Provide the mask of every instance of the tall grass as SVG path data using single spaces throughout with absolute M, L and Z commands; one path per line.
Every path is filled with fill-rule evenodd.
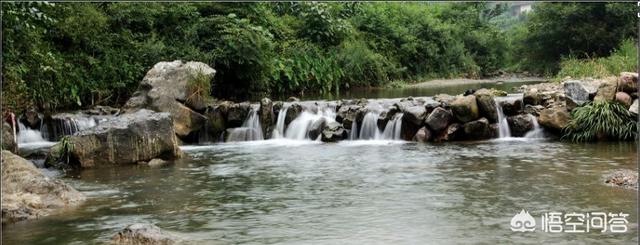
M 568 125 L 563 129 L 564 133 L 563 138 L 576 142 L 586 142 L 604 139 L 615 140 L 630 140 L 637 137 L 637 127 L 636 116 L 631 113 L 625 106 L 617 102 L 593 102 L 577 108 L 572 111 L 572 118 Z
M 597 78 L 602 78 L 618 74 L 624 71 L 635 71 L 638 62 L 637 51 L 637 46 L 633 40 L 624 40 L 621 44 L 619 48 L 613 51 L 610 56 L 606 57 L 587 59 L 578 59 L 571 57 L 562 60 L 560 65 L 561 69 L 556 75 L 556 79 L 560 80 L 568 76 L 574 78 L 584 78 L 588 77 Z

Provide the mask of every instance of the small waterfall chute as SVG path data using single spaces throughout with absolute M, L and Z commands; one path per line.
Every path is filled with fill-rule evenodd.
M 359 139 L 364 140 L 370 140 L 379 139 L 381 138 L 381 134 L 380 130 L 377 125 L 379 117 L 379 114 L 375 112 L 367 112 L 364 117 L 362 121 L 362 125 L 360 129 Z
M 33 143 L 48 142 L 48 141 L 43 138 L 41 132 L 38 130 L 36 130 L 26 127 L 23 123 L 19 122 L 18 123 L 19 132 L 17 134 L 17 144 Z
M 358 138 L 358 126 L 356 121 L 354 120 L 352 123 L 350 132 L 349 136 L 349 140 L 357 140 Z
M 501 105 L 496 101 L 495 103 L 496 109 L 498 116 L 499 136 L 499 138 L 506 138 L 511 137 L 511 135 L 507 119 L 504 113 L 503 112 Z
M 399 140 L 401 139 L 401 135 L 402 119 L 403 114 L 399 113 L 393 117 L 393 119 L 388 122 L 382 134 L 382 138 L 380 139 L 395 140 Z
M 243 123 L 241 127 L 232 129 L 228 137 L 227 141 L 231 142 L 240 141 L 250 141 L 263 140 L 264 138 L 260 122 L 258 113 L 258 109 L 252 107 L 249 113 L 247 119 Z
M 328 106 L 324 106 L 316 110 L 318 111 L 314 113 L 309 110 L 305 110 L 286 127 L 286 131 L 284 132 L 285 138 L 289 139 L 298 140 L 317 140 L 315 139 L 309 139 L 309 132 L 311 129 L 314 122 L 324 119 L 327 123 L 334 122 L 336 117 L 335 108 Z
M 535 139 L 544 138 L 544 131 L 539 125 L 536 117 L 530 114 L 528 114 L 531 119 L 533 125 L 533 129 L 526 133 L 524 137 L 527 138 L 531 138 Z
M 277 139 L 279 138 L 283 138 L 285 134 L 285 125 L 286 115 L 288 110 L 288 106 L 283 106 L 280 110 L 278 114 L 278 117 L 276 122 L 276 126 L 273 131 L 272 138 Z

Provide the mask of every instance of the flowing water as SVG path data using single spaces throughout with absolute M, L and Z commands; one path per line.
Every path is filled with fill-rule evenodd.
M 104 169 L 88 169 L 64 179 L 89 196 L 89 200 L 80 207 L 36 220 L 3 226 L 3 244 L 100 244 L 128 224 L 139 222 L 148 222 L 178 234 L 197 244 L 509 244 L 517 243 L 604 244 L 634 244 L 638 242 L 637 191 L 610 187 L 603 184 L 602 175 L 613 169 L 636 169 L 636 144 L 629 143 L 573 144 L 522 138 L 517 140 L 497 140 L 440 144 L 420 144 L 397 141 L 362 140 L 328 144 L 310 140 L 299 141 L 286 139 L 215 144 L 207 146 L 188 146 L 183 148 L 191 157 L 161 168 L 134 166 Z M 629 214 L 629 231 L 621 234 L 593 232 L 578 234 L 553 234 L 540 231 L 540 214 L 551 212 L 621 212 Z M 524 208 L 539 222 L 536 231 L 525 233 L 510 231 L 510 219 Z

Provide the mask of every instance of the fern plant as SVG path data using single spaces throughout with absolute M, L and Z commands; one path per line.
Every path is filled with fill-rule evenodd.
M 617 140 L 630 140 L 637 137 L 637 121 L 636 116 L 631 113 L 623 104 L 616 102 L 590 102 L 584 106 L 574 109 L 571 114 L 572 118 L 567 126 L 563 130 L 563 134 L 562 138 L 577 142 L 586 142 L 604 139 Z
M 74 144 L 71 140 L 69 136 L 64 136 L 63 138 L 62 136 L 60 143 L 61 145 L 59 155 L 62 156 L 63 159 L 65 159 L 65 163 L 69 164 L 70 162 L 70 155 L 74 148 Z

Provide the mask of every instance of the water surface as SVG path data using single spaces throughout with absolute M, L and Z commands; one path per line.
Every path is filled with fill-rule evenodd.
M 610 170 L 623 168 L 636 169 L 636 145 L 628 143 L 572 144 L 540 140 L 503 140 L 442 144 L 419 144 L 394 141 L 346 141 L 335 145 L 311 141 L 272 140 L 183 147 L 191 158 L 162 168 L 134 166 L 103 169 L 89 169 L 65 180 L 91 197 L 80 207 L 38 220 L 4 226 L 3 244 L 84 244 L 101 243 L 128 224 L 139 222 L 153 223 L 164 229 L 175 232 L 198 244 L 451 244 L 470 243 L 499 244 L 522 243 L 588 243 L 637 244 L 637 191 L 609 187 L 603 184 L 602 175 Z M 592 232 L 585 234 L 552 234 L 538 231 L 531 233 L 512 232 L 509 224 L 511 217 L 522 209 L 529 211 L 538 221 L 542 212 L 623 212 L 629 214 L 629 232 L 622 234 Z

